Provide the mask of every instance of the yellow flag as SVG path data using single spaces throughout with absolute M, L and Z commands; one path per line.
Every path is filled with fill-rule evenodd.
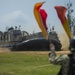
M 48 39 L 47 29 L 46 22 L 47 15 L 44 9 L 40 9 L 40 8 L 43 4 L 45 2 L 39 2 L 41 3 L 36 3 L 34 7 L 34 15 L 37 22 L 39 26 L 39 27 L 41 30 L 45 38 Z

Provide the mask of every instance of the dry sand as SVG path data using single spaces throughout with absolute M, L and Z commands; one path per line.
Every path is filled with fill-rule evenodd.
M 0 53 L 9 52 L 11 51 L 7 48 L 0 48 Z
M 7 53 L 18 53 L 31 54 L 47 54 L 47 55 L 51 52 L 49 51 L 11 51 L 7 48 L 0 48 L 0 53 L 4 53 L 2 54 Z M 56 54 L 60 54 L 58 55 L 65 54 L 69 54 L 71 52 L 69 50 L 65 50 L 63 51 L 56 51 Z

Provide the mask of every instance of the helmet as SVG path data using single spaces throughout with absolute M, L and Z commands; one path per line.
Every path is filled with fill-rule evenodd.
M 70 41 L 69 50 L 73 51 L 74 53 L 75 49 L 75 39 L 71 39 Z

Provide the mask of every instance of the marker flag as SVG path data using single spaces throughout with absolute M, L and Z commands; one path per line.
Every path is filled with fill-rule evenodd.
M 46 24 L 47 14 L 45 10 L 44 9 L 40 9 L 41 7 L 45 2 L 39 2 L 41 3 L 36 3 L 34 7 L 34 15 L 37 22 L 39 26 L 39 27 L 41 30 L 45 38 L 48 39 L 48 35 L 47 30 L 48 29 Z
M 67 35 L 69 38 L 70 40 L 71 36 L 70 30 L 69 26 L 68 21 L 65 15 L 65 14 L 67 10 L 67 8 L 63 6 L 55 6 L 55 7 L 58 17 L 60 20 L 64 29 L 65 30 Z

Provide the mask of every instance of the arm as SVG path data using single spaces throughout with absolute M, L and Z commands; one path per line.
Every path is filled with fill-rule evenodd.
M 55 46 L 51 43 L 50 45 L 50 49 L 51 53 L 49 53 L 49 58 L 50 62 L 53 62 L 56 56 L 55 50 Z
M 63 64 L 63 63 L 66 59 L 67 56 L 65 55 L 61 55 L 57 56 L 55 51 L 55 47 L 51 42 L 50 47 L 51 54 L 50 52 L 49 56 L 49 59 L 50 63 L 54 64 L 58 64 L 59 65 Z
M 54 64 L 56 56 L 55 50 L 55 46 L 51 43 L 50 45 L 50 49 L 51 53 L 49 53 L 49 59 L 50 63 Z

